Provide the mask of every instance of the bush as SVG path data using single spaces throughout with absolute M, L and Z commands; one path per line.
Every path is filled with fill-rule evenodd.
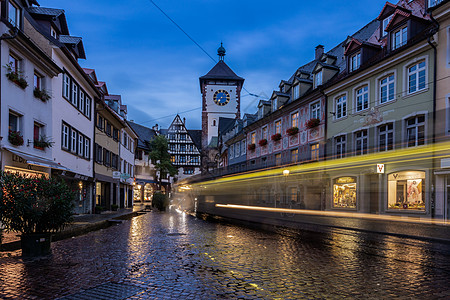
M 112 212 L 113 211 L 117 211 L 119 207 L 117 204 L 112 204 L 111 207 Z
M 73 204 L 75 197 L 74 192 L 69 188 L 65 182 L 53 178 L 37 177 L 27 177 L 22 175 L 2 172 L 0 175 L 0 221 L 3 225 L 6 231 L 10 231 L 21 232 L 22 234 L 41 233 L 49 233 L 59 231 L 69 224 L 72 220 Z
M 165 210 L 168 205 L 168 200 L 167 196 L 163 193 L 159 191 L 156 191 L 153 195 L 152 206 L 157 208 L 160 211 L 165 211 Z

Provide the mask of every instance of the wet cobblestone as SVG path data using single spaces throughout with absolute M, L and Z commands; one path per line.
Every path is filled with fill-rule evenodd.
M 181 214 L 151 212 L 106 229 L 75 238 L 56 242 L 52 246 L 53 254 L 47 257 L 32 259 L 22 259 L 19 251 L 0 254 L 0 299 L 121 299 L 125 297 L 129 299 L 331 299 L 354 298 L 379 299 L 401 298 L 410 299 L 450 299 L 450 245 L 341 230 L 320 233 L 302 232 L 284 230 L 277 233 L 265 232 L 227 224 L 210 223 Z

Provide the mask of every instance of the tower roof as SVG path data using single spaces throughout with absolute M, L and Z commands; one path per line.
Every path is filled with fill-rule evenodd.
M 237 76 L 226 63 L 222 60 L 221 60 L 205 75 L 200 77 L 200 80 L 205 79 L 220 79 L 231 80 L 244 81 L 244 78 Z

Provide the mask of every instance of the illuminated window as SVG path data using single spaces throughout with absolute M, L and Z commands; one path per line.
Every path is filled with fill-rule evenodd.
M 176 162 L 176 158 L 175 155 L 171 155 L 170 159 L 171 163 L 175 163 Z
M 393 148 L 393 123 L 389 123 L 384 125 L 378 126 L 378 147 L 379 151 L 385 151 L 392 150 Z
M 356 177 L 341 177 L 333 180 L 333 208 L 339 208 L 356 209 L 357 198 L 356 187 Z
M 335 99 L 335 115 L 336 119 L 342 118 L 346 116 L 347 110 L 347 100 L 346 95 L 343 95 Z
M 426 144 L 425 143 L 425 118 L 424 114 L 419 116 L 413 117 L 406 120 L 407 140 L 407 145 L 408 147 L 412 147 L 422 145 Z
M 316 144 L 312 144 L 310 147 L 311 153 L 311 160 L 319 160 L 319 145 L 317 142 Z
M 368 131 L 366 128 L 365 130 L 361 130 L 357 132 L 354 134 L 355 144 L 355 153 L 356 155 L 367 154 L 368 152 Z
M 279 154 L 275 154 L 275 164 L 277 165 L 281 165 L 282 161 L 281 153 L 277 153 Z
M 299 114 L 298 112 L 294 112 L 296 113 L 291 114 L 291 127 L 298 127 L 296 128 L 300 127 L 298 125 L 298 120 Z
M 365 110 L 369 108 L 369 96 L 368 87 L 367 85 L 356 89 L 356 110 L 357 112 Z
M 275 122 L 275 134 L 281 134 L 281 128 L 282 130 L 281 125 L 281 120 L 279 120 Z
M 361 54 L 359 51 L 358 53 L 352 56 L 351 55 L 350 62 L 350 70 L 351 72 L 356 70 L 359 69 L 361 62 Z
M 299 153 L 298 149 L 293 149 L 295 150 L 291 150 L 291 162 L 294 163 L 298 162 L 298 155 Z
M 251 135 L 251 144 L 255 144 L 256 142 L 256 132 L 252 132 Z
M 408 93 L 414 93 L 414 92 L 422 90 L 426 88 L 426 65 L 425 61 L 422 61 L 408 68 Z
M 320 120 L 321 118 L 321 108 L 320 101 L 318 101 L 311 104 L 310 105 L 310 117 L 311 119 L 316 118 Z
M 267 126 L 266 126 L 262 128 L 262 139 L 267 139 L 268 135 L 268 130 Z
M 335 154 L 336 158 L 341 158 L 345 157 L 346 149 L 346 136 L 344 135 L 336 137 L 335 138 Z
M 414 210 L 425 211 L 426 206 L 425 203 L 425 172 L 419 171 L 405 171 L 394 173 L 388 175 L 388 210 Z

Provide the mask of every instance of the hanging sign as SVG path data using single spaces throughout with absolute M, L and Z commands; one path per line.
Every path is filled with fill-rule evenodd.
M 384 174 L 385 172 L 385 165 L 383 164 L 377 164 L 377 173 L 380 174 Z

